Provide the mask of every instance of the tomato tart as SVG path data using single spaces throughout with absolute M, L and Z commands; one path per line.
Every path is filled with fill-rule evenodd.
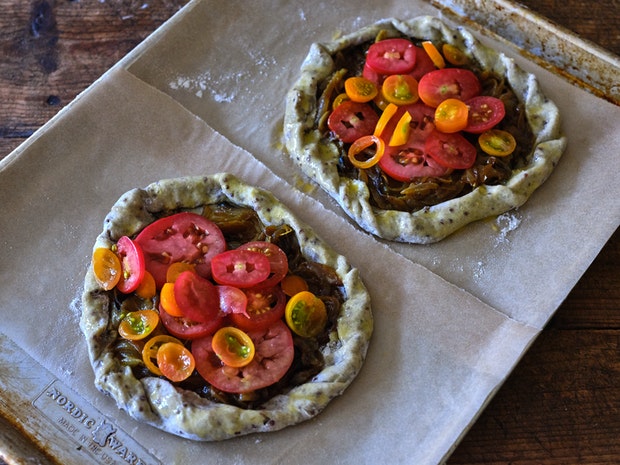
M 110 395 L 129 416 L 179 436 L 201 441 L 217 441 L 251 433 L 274 431 L 314 417 L 347 388 L 361 369 L 374 328 L 369 295 L 356 270 L 270 193 L 247 184 L 232 175 L 223 173 L 215 175 L 164 180 L 127 192 L 113 206 L 93 247 L 92 261 L 85 278 L 80 326 L 85 336 L 97 388 Z
M 520 207 L 549 176 L 563 153 L 567 141 L 561 132 L 559 110 L 542 92 L 535 76 L 523 70 L 510 58 L 484 45 L 464 28 L 451 28 L 436 17 L 424 16 L 405 21 L 386 19 L 327 43 L 313 43 L 301 67 L 301 74 L 287 95 L 283 131 L 286 150 L 304 174 L 333 197 L 347 214 L 368 232 L 388 240 L 413 243 L 432 243 L 443 239 L 469 223 Z

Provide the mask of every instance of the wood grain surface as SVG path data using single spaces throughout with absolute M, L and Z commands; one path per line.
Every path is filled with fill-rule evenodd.
M 513 372 L 448 460 L 448 464 L 618 464 L 620 458 L 620 234 L 616 232 Z M 179 0 L 135 1 L 131 0 L 0 0 L 0 159 L 8 154 L 187 2 Z M 620 54 L 620 4 L 618 0 L 583 1 L 571 0 L 522 0 L 522 4 L 616 54 Z M 4 434 L 0 423 L 0 435 L 6 441 L 12 435 Z

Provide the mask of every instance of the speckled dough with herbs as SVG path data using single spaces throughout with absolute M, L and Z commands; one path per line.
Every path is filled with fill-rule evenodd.
M 438 18 L 426 16 L 405 21 L 386 19 L 327 43 L 313 43 L 301 67 L 301 75 L 287 95 L 284 123 L 284 140 L 288 152 L 301 171 L 333 197 L 347 214 L 368 232 L 389 240 L 414 243 L 431 243 L 441 240 L 471 222 L 503 213 L 522 205 L 549 176 L 563 153 L 566 142 L 561 132 L 558 109 L 541 91 L 536 77 L 517 66 L 512 59 L 483 45 L 464 28 L 450 28 Z
M 370 298 L 357 270 L 319 238 L 270 193 L 245 183 L 226 173 L 209 176 L 163 180 L 125 193 L 114 205 L 95 244 L 82 298 L 81 328 L 86 337 L 97 388 L 113 397 L 119 407 L 132 417 L 179 436 L 196 440 L 215 441 L 252 433 L 274 431 L 309 419 L 320 413 L 333 398 L 343 393 L 359 372 L 364 361 L 373 328 Z

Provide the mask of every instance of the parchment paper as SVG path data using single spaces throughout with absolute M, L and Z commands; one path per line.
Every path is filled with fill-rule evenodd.
M 445 457 L 491 397 L 618 224 L 617 184 L 610 179 L 619 162 L 613 155 L 619 111 L 541 71 L 543 85 L 565 110 L 567 127 L 571 132 L 569 151 L 548 183 L 523 209 L 497 220 L 476 225 L 439 245 L 418 247 L 382 243 L 355 228 L 321 192 L 311 191 L 309 196 L 296 190 L 295 171 L 282 156 L 277 136 L 286 91 L 311 40 L 328 39 L 335 30 L 350 30 L 380 17 L 412 15 L 435 11 L 425 3 L 393 2 L 371 7 L 371 2 L 293 5 L 286 2 L 195 2 L 186 8 L 0 164 L 0 237 L 4 252 L 0 271 L 2 332 L 164 463 L 293 463 L 437 463 Z M 228 171 L 275 194 L 359 269 L 372 297 L 376 328 L 364 368 L 352 386 L 313 421 L 275 433 L 207 444 L 183 440 L 132 421 L 96 389 L 78 325 L 80 291 L 92 245 L 112 204 L 125 191 L 165 177 Z M 588 122 L 596 114 L 598 125 Z

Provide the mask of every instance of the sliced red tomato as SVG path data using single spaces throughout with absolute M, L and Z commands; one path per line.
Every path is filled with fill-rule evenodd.
M 286 254 L 281 248 L 274 244 L 266 241 L 252 241 L 242 245 L 237 249 L 259 252 L 266 256 L 269 261 L 270 269 L 270 274 L 268 278 L 254 286 L 254 287 L 258 286 L 262 288 L 271 288 L 280 282 L 288 272 L 288 260 Z
M 481 90 L 481 85 L 479 80 L 475 74 L 470 70 L 459 68 L 444 68 L 429 72 L 420 78 L 418 86 L 418 92 L 421 100 L 428 105 L 432 107 L 436 107 L 443 101 L 449 98 L 454 98 L 466 101 L 480 94 Z
M 379 117 L 370 104 L 350 101 L 345 101 L 333 110 L 328 118 L 328 128 L 339 138 L 346 143 L 352 143 L 357 139 L 365 135 L 372 134 L 378 121 Z
M 421 47 L 415 47 L 416 52 L 416 56 L 415 65 L 413 69 L 409 74 L 419 81 L 422 76 L 432 71 L 437 70 L 434 63 L 426 51 Z
M 381 87 L 383 81 L 385 76 L 381 74 L 376 71 L 365 62 L 362 72 L 362 77 L 372 82 L 379 88 Z
M 166 281 L 166 273 L 169 265 L 176 262 L 183 262 L 195 264 L 196 273 L 204 277 L 210 277 L 210 262 L 212 257 L 226 250 L 226 244 L 225 239 L 220 229 L 215 223 L 200 215 L 188 212 L 182 212 L 158 220 L 145 227 L 134 240 L 141 246 L 145 256 L 146 268 L 153 276 L 159 289 Z
M 379 74 L 403 74 L 408 73 L 414 68 L 417 54 L 413 43 L 407 39 L 397 38 L 386 39 L 372 44 L 367 51 L 366 63 Z
M 178 338 L 191 340 L 207 336 L 212 334 L 223 325 L 224 319 L 223 315 L 219 314 L 216 318 L 209 322 L 202 323 L 193 321 L 183 317 L 176 317 L 169 315 L 160 305 L 160 320 L 169 333 Z
M 231 314 L 230 318 L 233 323 L 240 328 L 247 331 L 257 329 L 264 329 L 283 317 L 286 305 L 286 297 L 280 286 L 276 286 L 270 289 L 251 289 L 245 290 L 247 300 L 246 315 L 239 313 Z
M 218 284 L 234 286 L 242 288 L 248 288 L 257 285 L 268 278 L 270 274 L 270 267 L 269 260 L 263 253 L 250 250 L 238 249 L 234 249 L 219 254 L 212 259 L 211 264 L 213 278 Z
M 458 169 L 465 169 L 469 168 L 474 164 L 477 154 L 476 148 L 459 133 L 443 133 L 436 130 L 430 134 L 425 143 L 424 150 L 436 161 L 441 165 L 447 168 Z
M 216 319 L 220 311 L 219 294 L 215 286 L 208 280 L 191 271 L 184 271 L 178 275 L 174 283 L 174 297 L 177 305 L 184 317 L 195 322 L 206 323 Z
M 406 182 L 418 177 L 437 177 L 446 174 L 449 170 L 432 159 L 425 150 L 425 141 L 434 130 L 433 118 L 434 109 L 418 101 L 418 103 L 400 108 L 386 128 L 385 133 L 389 135 L 394 129 L 396 125 L 393 121 L 399 119 L 400 112 L 408 112 L 411 116 L 409 136 L 405 144 L 397 146 L 387 146 L 384 154 L 379 162 L 379 166 L 386 174 L 394 179 Z
M 492 128 L 500 122 L 505 117 L 505 106 L 501 99 L 490 96 L 477 96 L 470 99 L 465 102 L 469 109 L 469 113 L 467 125 L 463 130 L 471 133 L 479 134 Z
M 292 364 L 294 356 L 294 348 L 292 334 L 284 322 L 278 321 L 267 329 L 251 331 L 247 333 L 255 345 L 255 354 L 253 360 L 246 366 L 237 368 L 225 365 L 216 354 L 213 349 L 211 336 L 194 340 L 191 349 L 196 361 L 196 368 L 199 374 L 210 384 L 221 391 L 232 393 L 244 393 L 254 391 L 274 384 L 284 376 Z
M 247 316 L 247 296 L 242 290 L 233 286 L 217 285 L 216 288 L 218 292 L 220 309 L 224 314 L 241 314 Z
M 145 271 L 145 259 L 141 247 L 127 236 L 122 236 L 117 243 L 117 254 L 121 263 L 121 273 L 120 278 L 116 286 L 119 291 L 125 293 L 130 293 L 136 290 L 142 281 Z

